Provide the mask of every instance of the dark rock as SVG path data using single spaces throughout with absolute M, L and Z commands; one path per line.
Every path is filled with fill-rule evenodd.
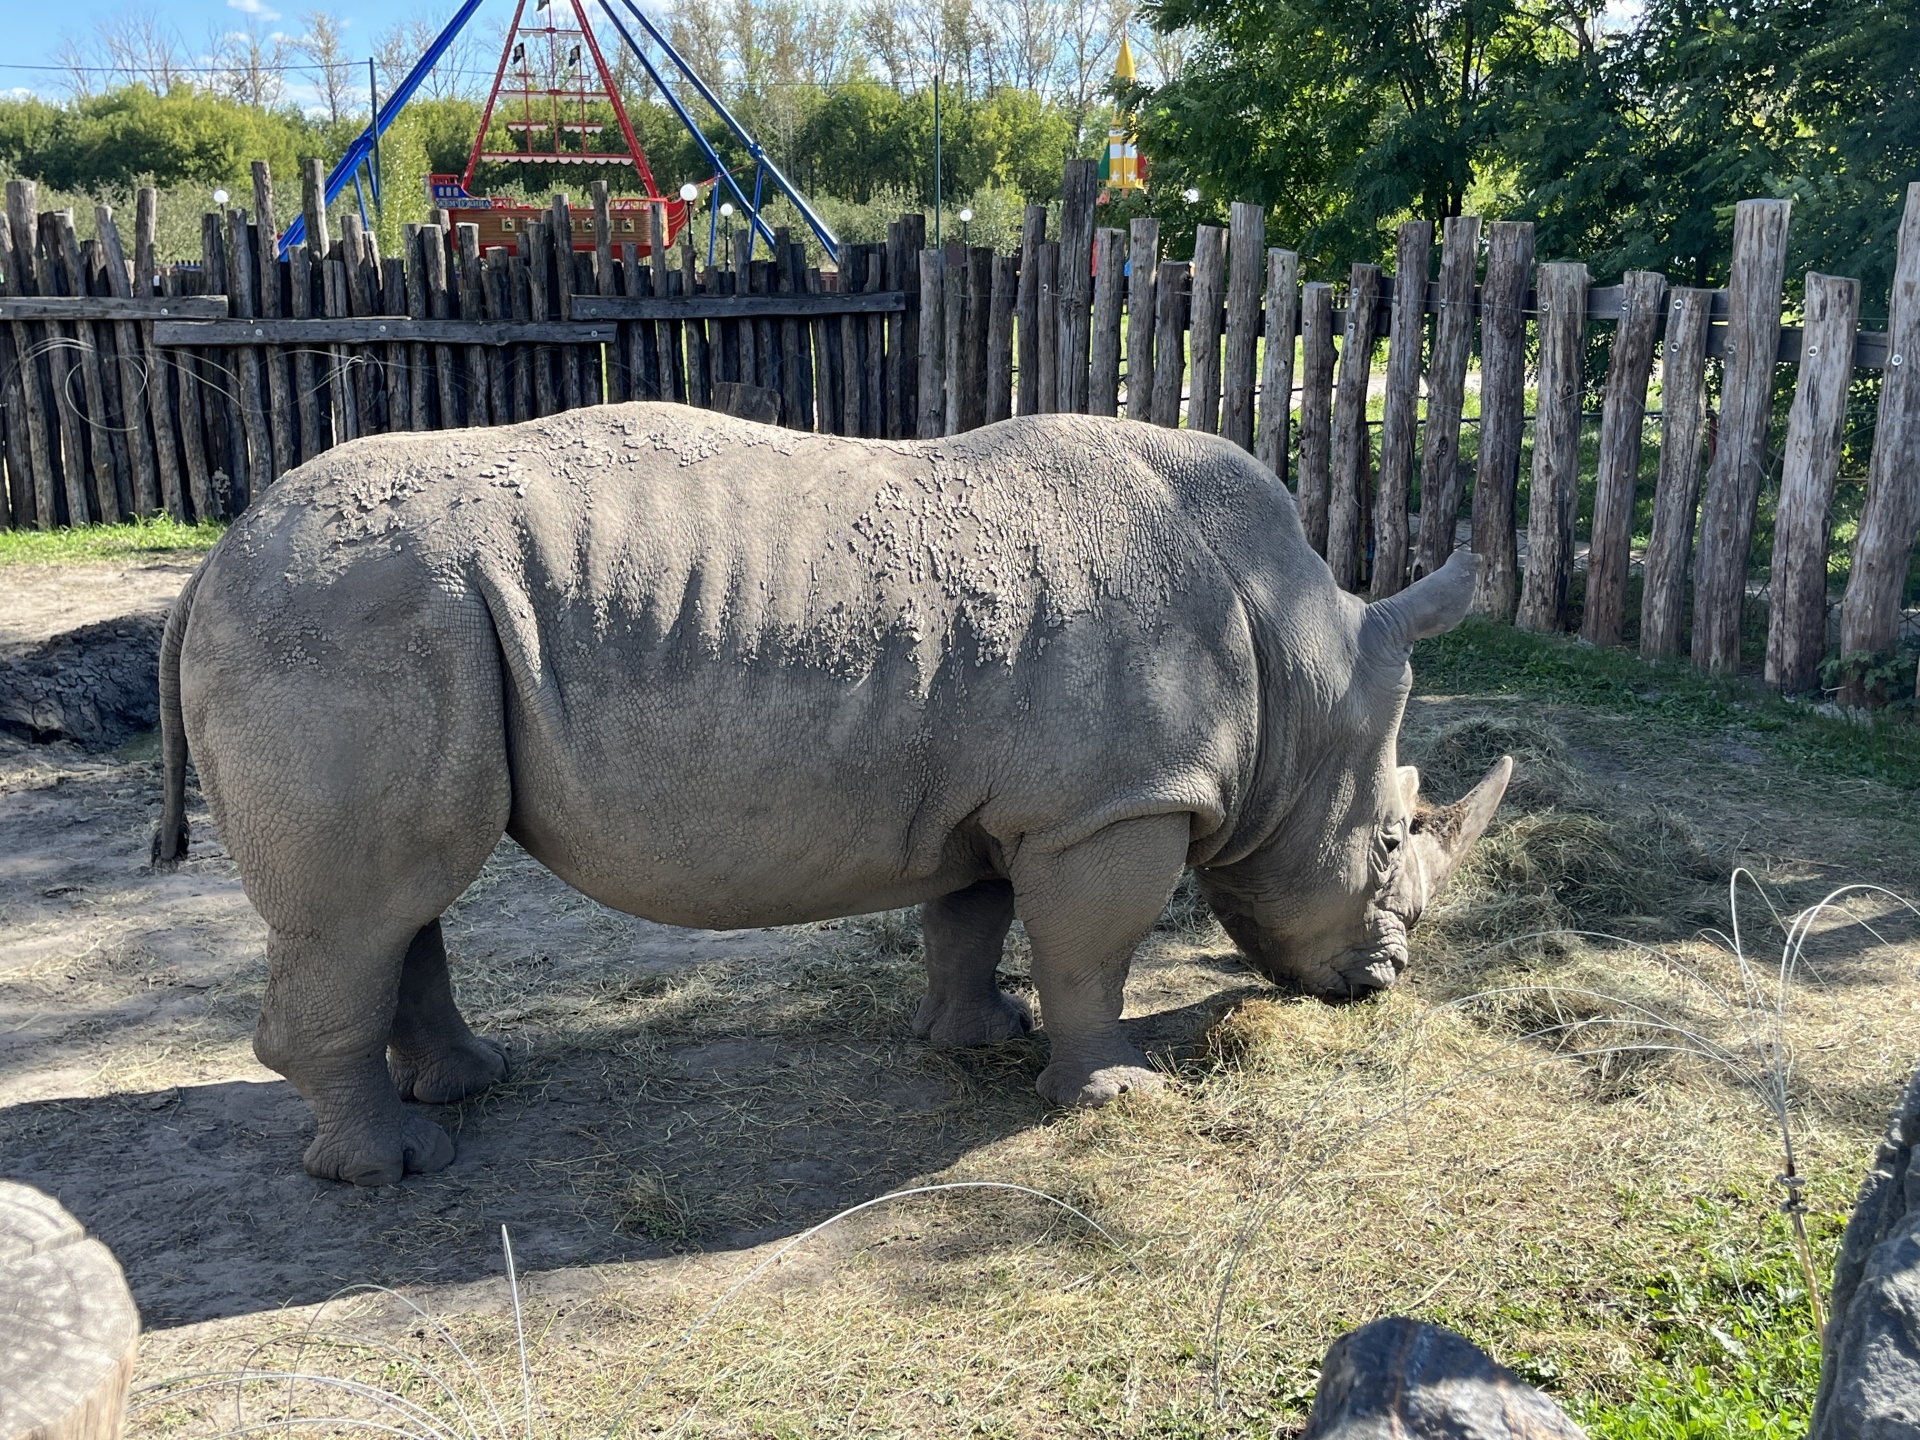
M 1551 1401 L 1455 1332 L 1400 1316 L 1375 1321 L 1335 1341 L 1323 1362 L 1322 1375 L 1303 1440 L 1584 1440 L 1584 1433 Z
M 0 728 L 41 744 L 67 738 L 95 750 L 109 749 L 158 724 L 157 664 L 165 617 L 163 611 L 126 615 L 59 634 L 27 653 L 0 661 Z
M 1915 1074 L 1878 1150 L 1846 1228 L 1835 1272 L 1830 1313 L 1823 1345 L 1822 1372 L 1808 1440 L 1920 1440 L 1920 1168 L 1913 1162 L 1920 1143 L 1920 1073 Z

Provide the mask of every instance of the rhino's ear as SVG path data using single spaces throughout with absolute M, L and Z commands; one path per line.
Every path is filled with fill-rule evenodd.
M 1424 577 L 1396 595 L 1369 605 L 1365 613 L 1364 638 L 1367 649 L 1385 658 L 1404 659 L 1416 640 L 1447 632 L 1459 624 L 1469 609 L 1481 562 L 1472 551 L 1459 548 L 1439 570 Z
M 1410 816 L 1415 813 L 1419 802 L 1420 773 L 1416 766 L 1401 766 L 1397 768 L 1396 777 L 1405 812 Z

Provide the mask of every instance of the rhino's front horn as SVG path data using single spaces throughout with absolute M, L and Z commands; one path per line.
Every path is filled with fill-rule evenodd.
M 1425 881 L 1425 897 L 1429 902 L 1439 891 L 1492 820 L 1513 772 L 1512 757 L 1504 755 L 1472 790 L 1453 805 L 1421 812 L 1414 817 L 1410 838 Z

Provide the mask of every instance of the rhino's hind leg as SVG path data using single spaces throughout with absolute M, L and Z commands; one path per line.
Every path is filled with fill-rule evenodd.
M 1008 880 L 993 878 L 922 904 L 921 921 L 928 989 L 913 1020 L 915 1035 L 945 1046 L 980 1046 L 1027 1033 L 1032 1024 L 1032 1012 L 1026 1002 L 1001 990 L 995 977 L 1015 911 L 1013 886 Z
M 403 960 L 397 1007 L 388 1041 L 388 1067 L 400 1098 L 432 1103 L 451 1103 L 483 1090 L 504 1077 L 507 1067 L 506 1051 L 498 1043 L 475 1034 L 455 1005 L 440 921 L 435 919 L 415 934 Z
M 1128 1091 L 1158 1092 L 1164 1081 L 1120 1029 L 1125 983 L 1133 951 L 1158 919 L 1183 870 L 1190 834 L 1189 817 L 1184 812 L 1122 821 L 1062 851 L 1044 854 L 1023 849 L 1014 866 L 1017 907 L 1033 948 L 1033 972 L 1040 997 L 1043 1024 L 1051 1042 L 1051 1061 L 1036 1082 L 1040 1095 L 1058 1104 L 1101 1105 Z

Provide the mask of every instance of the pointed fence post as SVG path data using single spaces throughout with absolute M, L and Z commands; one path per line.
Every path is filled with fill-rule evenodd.
M 1680 653 L 1686 616 L 1686 584 L 1691 557 L 1706 421 L 1704 377 L 1713 290 L 1681 287 L 1672 291 L 1666 306 L 1667 319 L 1661 367 L 1661 435 L 1660 462 L 1651 531 L 1643 571 L 1640 653 L 1646 659 L 1670 658 Z
M 1453 551 L 1466 477 L 1458 455 L 1466 379 L 1476 315 L 1474 300 L 1481 222 L 1478 216 L 1459 216 L 1444 220 L 1438 317 L 1428 383 L 1426 424 L 1420 469 L 1421 521 L 1412 579 L 1439 569 Z
M 1656 339 L 1665 306 L 1667 279 L 1656 272 L 1630 271 L 1623 278 L 1623 309 L 1614 335 L 1603 407 L 1600 447 L 1581 634 L 1591 644 L 1607 646 L 1619 644 L 1623 628 L 1635 502 L 1642 454 L 1646 397 Z
M 1374 555 L 1370 592 L 1375 600 L 1395 594 L 1405 585 L 1409 546 L 1409 503 L 1417 423 L 1418 391 L 1424 347 L 1427 279 L 1433 232 L 1431 221 L 1408 221 L 1398 228 L 1393 296 L 1374 531 Z
M 1256 456 L 1285 483 L 1287 477 L 1296 345 L 1300 318 L 1298 253 L 1276 248 L 1267 251 L 1264 326 L 1266 341 L 1263 359 Z
M 1573 557 L 1574 524 L 1578 498 L 1578 477 L 1588 270 L 1583 263 L 1545 263 L 1538 270 L 1539 357 L 1528 533 L 1528 560 L 1516 621 L 1519 627 L 1543 633 L 1556 633 L 1562 628 Z
M 1378 266 L 1357 263 L 1352 267 L 1332 425 L 1331 482 L 1326 557 L 1341 590 L 1355 590 L 1362 576 L 1366 530 L 1363 514 L 1371 441 L 1366 411 L 1373 353 L 1376 347 L 1377 311 L 1381 273 Z

